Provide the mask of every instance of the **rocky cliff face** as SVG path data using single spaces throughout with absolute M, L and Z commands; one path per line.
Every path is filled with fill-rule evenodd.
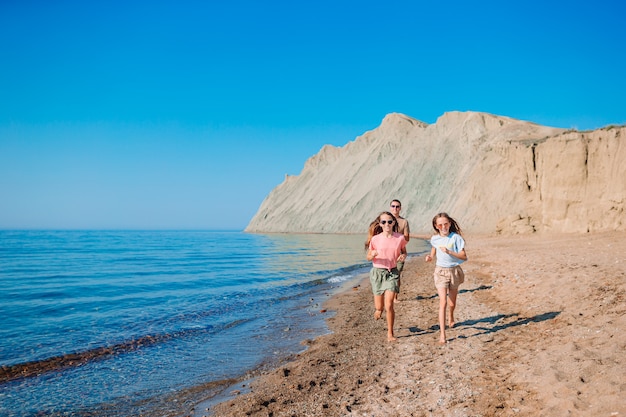
M 380 126 L 342 147 L 325 146 L 306 162 L 300 176 L 289 176 L 268 195 L 247 227 L 247 232 L 365 233 L 370 222 L 396 198 L 402 201 L 402 214 L 410 221 L 412 233 L 432 233 L 431 219 L 437 212 L 446 211 L 468 232 L 513 234 L 539 232 L 593 232 L 609 230 L 626 230 L 626 127 L 608 127 L 589 132 L 569 131 L 483 113 L 469 112 L 449 112 L 440 117 L 435 124 L 429 125 L 401 114 L 388 114 Z

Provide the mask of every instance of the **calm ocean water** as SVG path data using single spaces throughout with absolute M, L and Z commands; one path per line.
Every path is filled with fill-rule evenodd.
M 301 342 L 328 332 L 324 321 L 330 313 L 320 313 L 322 303 L 342 288 L 360 281 L 369 269 L 363 250 L 364 235 L 284 234 L 268 235 L 211 231 L 0 231 L 0 367 L 0 416 L 64 415 L 81 416 L 179 415 L 247 373 L 272 364 L 303 350 Z M 424 241 L 413 239 L 409 245 L 409 253 L 421 253 L 428 249 Z

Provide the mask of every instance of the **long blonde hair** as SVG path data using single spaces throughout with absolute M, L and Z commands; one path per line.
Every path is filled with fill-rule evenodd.
M 367 239 L 365 243 L 365 249 L 367 252 L 372 237 L 382 232 L 382 227 L 379 223 L 378 218 L 370 223 L 368 231 L 368 235 Z

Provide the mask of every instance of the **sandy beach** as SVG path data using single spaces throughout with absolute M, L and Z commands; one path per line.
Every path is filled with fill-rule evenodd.
M 437 297 L 432 280 L 434 265 L 419 258 L 410 259 L 404 270 L 400 300 L 396 308 L 396 342 L 387 342 L 384 320 L 374 321 L 372 296 L 368 281 L 329 300 L 326 306 L 331 334 L 306 342 L 308 349 L 290 362 L 246 383 L 243 391 L 233 390 L 228 400 L 195 414 L 221 416 L 620 416 L 626 416 L 625 316 L 626 264 L 626 235 L 622 233 L 603 234 L 498 236 L 466 236 L 469 261 L 463 265 L 467 277 L 459 295 L 455 327 L 447 331 L 448 344 L 438 346 Z

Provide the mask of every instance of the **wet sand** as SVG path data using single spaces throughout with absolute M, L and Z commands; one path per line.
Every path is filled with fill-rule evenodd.
M 625 355 L 626 349 L 626 236 L 623 232 L 606 234 L 514 236 L 510 237 L 466 236 L 469 261 L 463 264 L 466 278 L 458 298 L 455 327 L 447 331 L 448 344 L 438 345 L 438 299 L 432 279 L 433 264 L 416 257 L 408 261 L 403 274 L 400 303 L 396 304 L 396 342 L 387 342 L 385 320 L 373 320 L 373 300 L 368 281 L 331 299 L 324 308 L 336 313 L 328 321 L 332 333 L 306 342 L 308 349 L 290 362 L 242 385 L 243 390 L 233 390 L 228 400 L 203 410 L 195 410 L 195 415 L 236 416 L 615 416 L 626 416 L 626 377 Z

